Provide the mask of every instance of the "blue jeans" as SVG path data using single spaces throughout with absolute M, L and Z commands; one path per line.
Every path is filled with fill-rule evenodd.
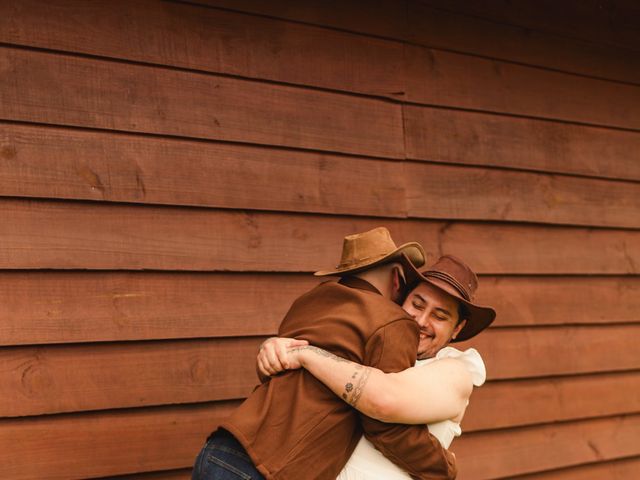
M 208 440 L 196 459 L 192 475 L 192 480 L 264 480 L 263 476 L 258 471 L 242 446 L 227 430 L 219 429 Z

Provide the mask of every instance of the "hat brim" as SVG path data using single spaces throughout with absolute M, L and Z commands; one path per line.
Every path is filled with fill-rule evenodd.
M 475 336 L 485 329 L 495 320 L 496 314 L 495 310 L 490 307 L 477 305 L 465 299 L 460 295 L 454 294 L 441 286 L 436 282 L 418 272 L 418 281 L 428 283 L 442 292 L 453 298 L 465 306 L 468 312 L 467 320 L 465 326 L 461 329 L 456 338 L 451 340 L 451 343 L 460 342 L 467 340 Z
M 425 263 L 425 254 L 421 245 L 416 242 L 410 242 L 402 245 L 393 251 L 384 256 L 367 260 L 354 265 L 341 268 L 336 267 L 334 270 L 322 270 L 314 273 L 315 276 L 342 276 L 362 271 L 372 267 L 397 260 L 405 266 L 405 272 L 408 276 L 407 283 L 411 283 L 409 277 L 417 279 L 419 272 L 415 269 L 422 267 Z M 414 274 L 411 270 L 416 270 Z

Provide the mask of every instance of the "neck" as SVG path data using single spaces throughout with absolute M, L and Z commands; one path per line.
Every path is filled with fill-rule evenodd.
M 380 292 L 383 297 L 390 299 L 392 298 L 391 290 L 391 286 L 388 277 L 388 273 L 383 279 L 383 276 L 379 274 L 381 272 L 369 271 L 365 271 L 355 274 L 354 276 L 368 282 L 376 288 Z

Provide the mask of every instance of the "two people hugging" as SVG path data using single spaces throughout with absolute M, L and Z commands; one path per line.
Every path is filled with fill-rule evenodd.
M 457 474 L 454 454 L 447 449 L 455 437 L 461 434 L 460 423 L 474 386 L 483 385 L 486 375 L 483 361 L 475 349 L 461 351 L 447 345 L 473 337 L 493 323 L 495 310 L 474 303 L 473 297 L 478 285 L 477 277 L 463 261 L 447 254 L 421 272 L 426 257 L 420 244 L 413 242 L 397 247 L 385 227 L 345 237 L 339 266 L 315 274 L 340 278 L 336 281 L 326 281 L 296 299 L 280 325 L 278 336 L 263 343 L 256 362 L 261 384 L 208 439 L 196 459 L 192 479 L 317 479 L 338 480 L 453 479 Z

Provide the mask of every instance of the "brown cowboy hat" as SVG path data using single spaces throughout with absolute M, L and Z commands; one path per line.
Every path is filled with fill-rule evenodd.
M 453 297 L 466 307 L 468 313 L 466 324 L 452 342 L 460 342 L 473 337 L 489 326 L 495 318 L 496 312 L 492 308 L 474 304 L 473 299 L 478 286 L 478 279 L 474 272 L 461 260 L 451 255 L 444 255 L 434 264 L 426 270 L 419 272 L 419 281 L 426 282 Z
M 342 276 L 354 273 L 392 261 L 397 261 L 403 265 L 408 284 L 417 280 L 419 273 L 415 268 L 425 265 L 425 254 L 421 245 L 415 242 L 406 243 L 398 247 L 393 241 L 387 228 L 379 227 L 366 232 L 350 235 L 344 237 L 342 253 L 340 263 L 332 269 L 318 271 L 313 275 L 320 276 Z

